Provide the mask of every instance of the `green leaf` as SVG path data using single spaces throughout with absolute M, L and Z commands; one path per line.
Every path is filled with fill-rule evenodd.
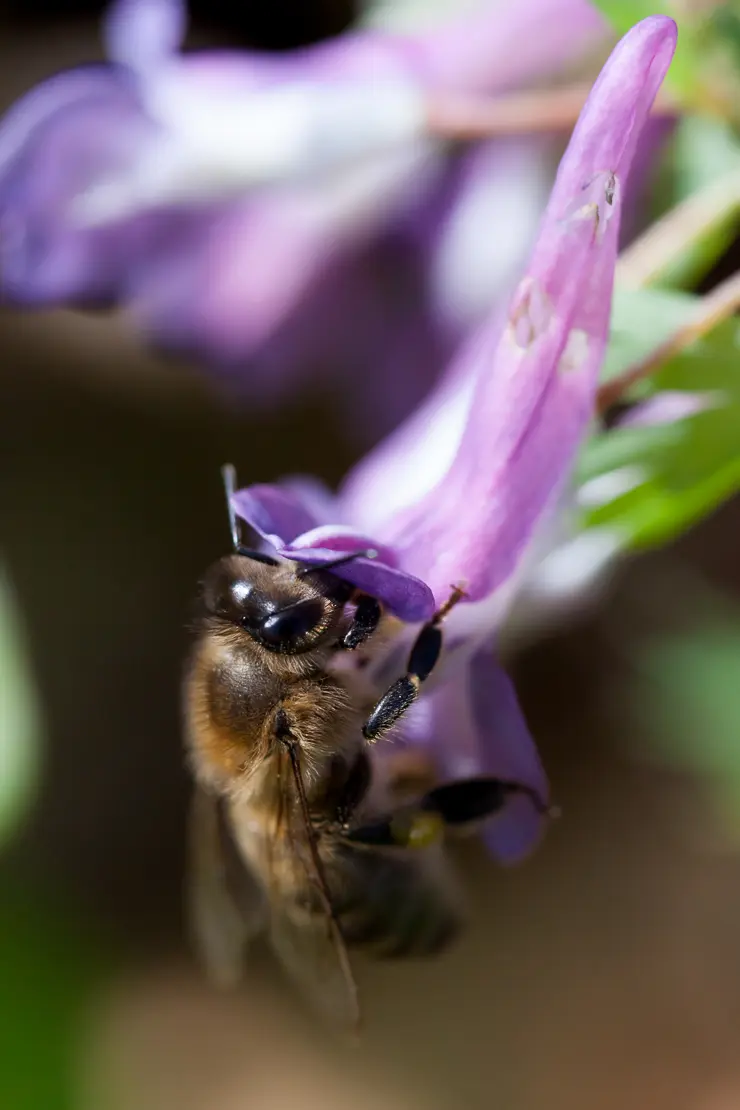
M 673 172 L 674 202 L 682 200 L 740 166 L 740 145 L 733 129 L 726 121 L 711 117 L 687 114 L 681 117 L 676 123 L 670 149 L 671 168 Z
M 654 288 L 631 290 L 616 288 L 613 296 L 609 343 L 601 374 L 601 380 L 606 381 L 621 374 L 637 362 L 641 361 L 682 326 L 696 309 L 698 298 L 690 294 L 673 290 Z
M 712 407 L 677 421 L 649 426 L 617 428 L 596 435 L 585 446 L 578 469 L 584 503 L 589 504 L 587 482 L 601 476 L 614 476 L 621 468 L 630 480 L 625 490 L 615 481 L 615 496 L 602 499 L 584 510 L 583 527 L 608 528 L 623 537 L 625 545 L 637 549 L 652 547 L 669 542 L 740 489 L 740 326 L 732 319 L 667 363 L 653 378 L 654 390 L 705 393 Z
M 656 425 L 649 428 L 637 427 L 617 428 L 595 436 L 588 442 L 579 460 L 577 472 L 578 480 L 582 483 L 622 468 L 635 465 L 647 469 L 655 461 L 660 462 L 674 447 L 680 447 L 685 442 L 687 434 L 686 420 Z
M 690 197 L 707 215 L 702 218 L 706 229 L 697 233 L 677 251 L 674 258 L 656 276 L 655 281 L 664 286 L 687 288 L 695 286 L 711 269 L 732 243 L 740 225 L 740 142 L 730 124 L 723 120 L 703 115 L 684 115 L 676 123 L 672 138 L 661 166 L 662 176 L 669 178 L 670 207 Z
M 0 846 L 12 832 L 32 800 L 38 782 L 41 738 L 40 712 L 37 694 L 30 672 L 25 641 L 9 578 L 0 564 L 0 672 L 2 679 L 0 686 Z
M 653 2 L 649 0 L 595 0 L 594 6 L 601 11 L 620 35 L 624 33 L 641 20 L 651 15 L 658 14 L 671 14 L 671 5 L 660 0 Z

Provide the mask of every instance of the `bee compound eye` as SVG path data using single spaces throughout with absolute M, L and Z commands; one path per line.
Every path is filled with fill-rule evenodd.
M 275 612 L 262 621 L 259 627 L 259 638 L 266 645 L 277 649 L 289 650 L 302 642 L 324 621 L 325 603 L 319 598 L 310 598 Z
M 208 612 L 224 620 L 240 625 L 257 627 L 264 616 L 270 610 L 263 595 L 255 588 L 254 583 L 247 578 L 233 573 L 228 567 L 218 566 L 204 579 L 203 601 Z
M 242 625 L 259 623 L 260 615 L 264 610 L 251 582 L 246 579 L 237 578 L 222 584 L 215 594 L 214 603 L 214 612 L 225 619 Z
M 225 600 L 228 607 L 238 613 L 243 612 L 247 609 L 251 608 L 255 600 L 255 592 L 253 584 L 248 579 L 238 578 L 230 582 Z

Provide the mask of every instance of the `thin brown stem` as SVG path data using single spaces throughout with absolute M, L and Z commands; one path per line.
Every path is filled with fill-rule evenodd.
M 427 121 L 429 132 L 438 137 L 456 141 L 469 141 L 503 135 L 560 131 L 569 131 L 575 124 L 592 87 L 589 81 L 556 88 L 524 91 L 491 98 L 449 94 L 431 97 L 427 106 Z M 678 110 L 675 103 L 664 92 L 656 101 L 652 111 L 657 114 L 672 114 Z
M 601 386 L 597 395 L 597 412 L 603 413 L 620 399 L 627 389 L 648 377 L 666 362 L 740 309 L 740 270 L 720 284 L 700 300 L 694 317 L 640 362 L 630 367 L 627 371 Z

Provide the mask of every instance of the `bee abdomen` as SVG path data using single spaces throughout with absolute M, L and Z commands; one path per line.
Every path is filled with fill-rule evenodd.
M 349 947 L 366 947 L 376 956 L 382 958 L 418 957 L 432 955 L 446 948 L 455 938 L 462 924 L 461 916 L 443 884 L 419 866 L 418 862 L 400 853 L 358 852 L 353 865 L 353 882 L 338 910 L 339 926 Z

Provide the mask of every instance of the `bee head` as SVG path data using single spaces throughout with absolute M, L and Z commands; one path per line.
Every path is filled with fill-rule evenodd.
M 352 586 L 321 570 L 300 573 L 295 563 L 278 561 L 256 552 L 249 555 L 237 554 L 222 558 L 209 569 L 204 579 L 202 597 L 206 612 L 211 616 L 239 627 L 266 650 L 284 654 L 301 654 L 319 646 L 334 631 L 344 606 L 353 592 Z

